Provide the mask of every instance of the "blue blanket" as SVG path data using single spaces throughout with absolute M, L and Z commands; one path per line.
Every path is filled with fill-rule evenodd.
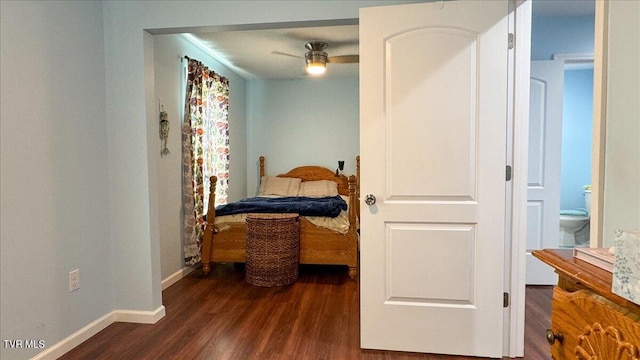
M 301 216 L 318 216 L 337 217 L 341 211 L 347 209 L 347 203 L 339 195 L 331 197 L 314 198 L 306 197 L 284 197 L 272 198 L 256 197 L 243 199 L 237 202 L 227 204 L 216 207 L 216 216 L 230 215 L 244 213 L 297 213 Z

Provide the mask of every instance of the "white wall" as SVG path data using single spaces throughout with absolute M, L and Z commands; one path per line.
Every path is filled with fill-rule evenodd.
M 607 99 L 605 174 L 603 240 L 605 246 L 612 246 L 615 230 L 619 228 L 628 229 L 640 229 L 640 26 L 640 1 L 609 1 L 609 38 Z
M 319 165 L 335 170 L 340 159 L 345 161 L 344 175 L 356 174 L 355 158 L 359 152 L 359 104 L 358 77 L 352 78 L 315 78 L 292 80 L 255 80 L 250 82 L 248 160 L 248 196 L 255 196 L 259 187 L 258 156 L 265 155 L 266 175 L 276 175 L 301 165 Z
M 230 102 L 229 111 L 231 156 L 230 161 L 230 182 L 229 197 L 231 201 L 246 197 L 247 182 L 246 177 L 247 158 L 246 151 L 247 146 L 246 127 L 246 81 L 180 35 L 153 35 L 155 92 L 156 98 L 162 102 L 164 110 L 168 112 L 170 124 L 168 147 L 171 153 L 165 156 L 160 156 L 161 146 L 158 121 L 148 126 L 156 128 L 155 137 L 149 142 L 150 152 L 157 162 L 158 204 L 158 211 L 161 263 L 161 278 L 165 279 L 184 268 L 182 245 L 183 212 L 182 207 L 182 127 L 184 112 L 185 83 L 184 69 L 187 64 L 180 59 L 185 55 L 200 61 L 219 74 L 228 78 L 230 82 Z
M 0 169 L 1 197 L 0 225 L 1 259 L 1 305 L 0 340 L 43 340 L 47 348 L 113 309 L 113 286 L 109 202 L 109 171 L 106 114 L 102 4 L 98 2 L 1 1 L 0 5 L 1 91 Z M 0 359 L 26 359 L 43 349 L 9 349 L 0 343 Z M 79 290 L 69 294 L 68 272 L 80 268 L 81 281 Z

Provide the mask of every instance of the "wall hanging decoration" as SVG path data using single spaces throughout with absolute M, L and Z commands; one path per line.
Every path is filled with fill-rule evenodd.
M 160 105 L 160 111 L 159 115 L 160 119 L 160 138 L 163 144 L 163 147 L 161 151 L 161 156 L 171 154 L 167 146 L 168 135 L 169 131 L 169 125 L 168 116 L 167 112 L 163 110 L 163 105 Z

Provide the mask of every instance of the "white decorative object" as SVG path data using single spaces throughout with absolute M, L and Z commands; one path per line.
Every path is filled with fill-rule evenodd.
M 167 146 L 169 127 L 168 113 L 164 110 L 162 105 L 160 105 L 160 111 L 159 115 L 160 119 L 160 138 L 163 144 L 163 148 L 161 152 L 161 156 L 164 156 L 170 154 L 170 152 Z
M 612 292 L 639 305 L 640 303 L 640 230 L 627 231 L 625 230 L 616 230 L 616 234 L 614 242 L 615 254 L 612 288 Z

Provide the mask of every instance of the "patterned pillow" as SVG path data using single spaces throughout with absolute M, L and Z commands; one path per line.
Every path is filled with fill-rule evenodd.
M 281 177 L 267 176 L 263 176 L 261 179 L 260 189 L 259 192 L 259 196 L 267 196 L 271 195 L 284 196 L 297 196 L 300 188 L 301 180 L 300 178 L 291 178 Z
M 328 180 L 320 180 L 316 181 L 305 181 L 300 184 L 300 188 L 298 196 L 313 197 L 319 197 L 334 196 L 338 195 L 338 185 L 336 182 Z

